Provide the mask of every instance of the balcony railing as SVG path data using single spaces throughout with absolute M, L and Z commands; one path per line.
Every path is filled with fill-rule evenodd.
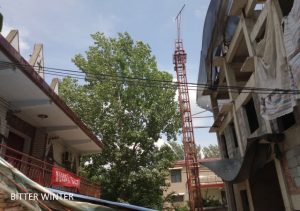
M 206 188 L 219 187 L 224 187 L 224 184 L 221 178 L 216 175 L 212 174 L 209 174 L 205 175 L 204 173 L 202 176 L 200 171 L 200 181 L 201 187 L 205 188 L 206 186 Z
M 0 144 L 0 156 L 4 158 L 8 162 L 24 174 L 29 178 L 34 181 L 45 187 L 49 187 L 65 191 L 77 193 L 84 195 L 100 198 L 100 186 L 97 184 L 91 182 L 84 178 L 80 177 L 73 173 L 69 172 L 67 174 L 80 178 L 80 187 L 79 189 L 63 187 L 51 186 L 52 168 L 55 166 L 51 164 L 13 149 L 3 144 Z

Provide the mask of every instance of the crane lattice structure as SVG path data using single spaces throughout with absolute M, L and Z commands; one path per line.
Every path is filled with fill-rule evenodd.
M 186 54 L 183 47 L 183 43 L 180 35 L 181 13 L 185 6 L 185 4 L 176 17 L 177 27 L 177 38 L 175 42 L 175 52 L 173 56 L 174 69 L 177 75 L 178 89 L 178 98 L 181 116 L 182 131 L 183 139 L 185 161 L 187 180 L 187 185 L 189 197 L 189 202 L 190 210 L 195 211 L 195 210 L 202 211 L 203 207 L 201 194 L 201 190 L 199 173 L 199 169 L 197 159 L 197 154 L 194 136 L 192 119 L 190 103 L 188 86 L 186 72 Z

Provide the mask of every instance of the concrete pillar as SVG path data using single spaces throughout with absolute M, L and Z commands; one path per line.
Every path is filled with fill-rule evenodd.
M 226 182 L 224 182 L 226 196 L 228 208 L 228 210 L 233 211 L 237 211 L 235 203 L 235 198 L 234 196 L 232 184 L 230 184 Z M 212 105 L 214 118 L 216 118 L 219 112 L 219 109 L 217 99 L 211 95 L 210 94 L 211 103 Z M 221 140 L 219 135 L 218 133 L 216 134 L 217 138 L 219 147 L 220 149 L 220 142 Z M 224 155 L 222 155 L 222 150 L 221 152 L 222 158 L 224 158 Z
M 282 168 L 280 161 L 276 158 L 275 157 L 273 158 L 275 165 L 276 171 L 279 183 L 281 191 L 284 204 L 286 211 L 292 211 L 293 209 L 291 203 L 291 201 L 289 193 L 288 193 L 286 185 Z M 272 133 L 272 129 L 270 121 L 265 120 L 267 131 L 267 132 Z

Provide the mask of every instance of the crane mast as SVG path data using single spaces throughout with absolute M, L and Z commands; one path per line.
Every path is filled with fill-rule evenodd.
M 192 118 L 191 111 L 190 103 L 188 86 L 186 72 L 186 60 L 187 56 L 184 50 L 183 46 L 183 42 L 180 34 L 181 14 L 185 6 L 184 4 L 176 17 L 177 29 L 177 38 L 175 42 L 175 51 L 173 57 L 174 70 L 176 71 L 178 86 L 178 98 L 181 117 L 182 131 L 184 151 L 184 155 L 186 171 L 187 181 L 187 185 L 189 197 L 189 202 L 190 210 L 195 211 L 202 211 L 203 207 L 201 194 L 201 190 L 199 173 L 199 169 L 197 159 L 197 152 L 194 137 Z

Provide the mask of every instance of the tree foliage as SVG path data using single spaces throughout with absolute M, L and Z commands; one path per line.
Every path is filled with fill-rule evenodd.
M 173 141 L 168 143 L 171 145 L 169 146 L 171 146 L 177 160 L 183 160 L 184 158 L 184 152 L 183 145 L 181 144 L 176 143 L 178 142 Z
M 215 158 L 220 157 L 220 153 L 219 146 L 217 145 L 213 145 L 211 144 L 207 147 L 203 147 L 202 152 L 204 156 L 204 158 Z
M 158 209 L 162 202 L 162 194 L 165 187 L 165 177 L 174 159 L 174 154 L 170 148 L 165 145 L 159 149 L 153 144 L 159 139 L 161 134 L 165 134 L 168 140 L 175 139 L 180 127 L 180 118 L 177 104 L 175 100 L 175 88 L 168 83 L 163 84 L 157 81 L 172 82 L 172 74 L 158 70 L 155 58 L 151 53 L 150 46 L 140 41 L 134 42 L 128 33 L 120 34 L 115 38 L 109 38 L 100 33 L 96 33 L 92 35 L 94 43 L 86 52 L 85 56 L 79 54 L 72 60 L 78 68 L 86 74 L 86 79 L 84 83 L 66 77 L 59 86 L 59 94 L 67 103 L 99 137 L 103 137 L 104 148 L 101 154 L 90 157 L 86 157 L 84 161 L 92 159 L 91 165 L 83 166 L 86 175 L 96 181 L 100 181 L 102 188 L 102 198 L 115 201 L 119 200 L 138 205 Z
M 183 144 L 180 144 L 176 142 L 172 141 L 173 142 L 169 142 L 170 145 L 172 149 L 175 154 L 176 159 L 179 160 L 184 160 L 184 149 Z M 201 149 L 200 145 L 196 145 L 197 158 L 200 159 L 201 159 Z

